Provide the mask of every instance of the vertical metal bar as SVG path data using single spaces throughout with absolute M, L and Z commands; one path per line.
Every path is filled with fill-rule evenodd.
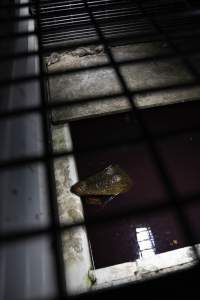
M 56 197 L 56 189 L 54 173 L 53 160 L 53 154 L 52 139 L 51 135 L 47 102 L 44 79 L 43 75 L 45 72 L 43 59 L 42 52 L 43 54 L 42 35 L 41 21 L 40 12 L 40 0 L 36 1 L 36 24 L 38 31 L 38 42 L 39 62 L 40 72 L 39 76 L 40 80 L 41 112 L 43 125 L 44 145 L 45 153 L 46 155 L 44 163 L 46 167 L 47 174 L 47 178 L 49 203 L 52 226 L 52 231 L 51 235 L 53 242 L 53 248 L 55 257 L 56 275 L 59 297 L 65 297 L 67 293 L 66 288 L 64 265 L 62 249 L 61 233 L 62 232 L 58 231 L 59 221 L 58 207 Z

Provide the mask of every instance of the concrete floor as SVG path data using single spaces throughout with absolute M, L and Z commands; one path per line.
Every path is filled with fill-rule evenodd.
M 111 68 L 102 68 L 95 70 L 91 70 L 53 77 L 49 79 L 50 98 L 52 102 L 73 100 L 78 99 L 109 95 L 123 92 L 114 72 Z M 192 81 L 192 77 L 178 59 L 169 59 L 164 61 L 153 61 L 146 63 L 127 65 L 120 68 L 129 89 L 134 90 L 163 86 L 173 84 L 179 84 Z M 53 122 L 72 120 L 91 116 L 117 112 L 126 111 L 130 109 L 130 105 L 126 99 L 122 97 L 112 97 L 106 100 L 96 101 L 88 103 L 83 103 L 67 107 L 66 108 L 53 111 Z M 87 67 L 107 63 L 108 59 L 103 50 L 100 54 L 92 53 L 91 48 L 86 48 L 86 54 L 82 56 L 80 49 L 59 54 L 58 62 L 48 65 L 49 73 L 56 71 L 64 71 L 72 68 Z M 137 105 L 142 108 L 157 105 L 161 105 L 188 100 L 199 96 L 200 88 L 187 88 L 179 90 L 173 90 L 156 93 L 148 93 L 140 95 L 136 93 L 135 100 Z M 144 43 L 112 47 L 111 50 L 117 62 L 121 62 L 128 59 L 135 59 L 147 57 L 160 54 L 171 53 L 167 45 L 160 42 L 154 42 L 152 43 Z

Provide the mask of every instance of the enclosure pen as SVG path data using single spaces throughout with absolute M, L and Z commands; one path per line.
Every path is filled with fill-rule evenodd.
M 200 243 L 199 201 L 200 193 L 199 179 L 200 175 L 200 120 L 199 116 L 200 68 L 200 2 L 192 0 L 36 0 L 2 0 L 0 4 L 0 35 L 1 39 L 0 54 L 1 67 L 0 78 L 0 239 L 0 299 L 56 299 L 106 297 L 124 297 L 125 293 L 137 293 L 141 296 L 146 292 L 158 292 L 158 286 L 171 291 L 175 288 L 184 293 L 189 284 L 198 290 Z M 131 191 L 107 193 L 77 192 L 79 188 L 70 188 L 81 179 L 84 184 L 93 173 L 93 180 L 102 175 L 105 170 L 119 172 L 131 186 Z M 103 194 L 104 199 L 99 204 L 97 196 Z M 128 174 L 133 181 L 133 188 L 129 180 Z M 100 181 L 97 186 L 103 189 Z M 87 197 L 92 196 L 89 204 Z

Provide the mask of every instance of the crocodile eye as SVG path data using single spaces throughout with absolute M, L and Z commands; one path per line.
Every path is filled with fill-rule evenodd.
M 87 183 L 86 182 L 82 182 L 80 186 L 79 187 L 80 192 L 81 191 L 85 191 L 87 187 Z
M 108 166 L 106 169 L 106 173 L 107 175 L 111 175 L 115 172 L 114 171 L 112 166 Z
M 121 180 L 121 176 L 119 175 L 114 175 L 112 179 L 112 182 L 115 183 L 116 182 L 120 182 Z

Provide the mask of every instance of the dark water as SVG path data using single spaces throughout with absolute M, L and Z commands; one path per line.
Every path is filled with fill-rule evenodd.
M 88 234 L 91 244 L 96 268 L 104 267 L 134 260 L 151 252 L 160 253 L 189 245 L 176 213 L 172 207 L 168 206 L 169 200 L 165 185 L 160 176 L 157 168 L 145 144 L 141 139 L 140 133 L 136 122 L 132 123 L 129 113 L 77 121 L 70 124 L 72 137 L 75 150 L 93 148 L 94 151 L 86 152 L 76 156 L 76 161 L 80 180 L 101 170 L 111 164 L 117 164 L 129 174 L 133 181 L 133 187 L 129 192 L 119 195 L 111 201 L 103 208 L 92 205 L 87 205 L 82 198 L 86 219 L 104 217 L 108 217 L 108 222 L 87 226 Z M 200 192 L 200 132 L 194 128 L 200 128 L 200 102 L 191 102 L 142 110 L 142 116 L 147 123 L 149 128 L 154 135 L 169 134 L 165 138 L 158 140 L 156 145 L 163 160 L 166 169 L 178 196 L 186 197 Z M 200 206 L 198 202 L 192 203 L 189 199 L 183 208 L 192 226 L 195 236 L 195 241 L 200 242 Z M 104 149 L 105 143 L 111 147 Z M 112 218 L 121 214 L 121 218 Z M 145 211 L 141 212 L 142 207 Z

